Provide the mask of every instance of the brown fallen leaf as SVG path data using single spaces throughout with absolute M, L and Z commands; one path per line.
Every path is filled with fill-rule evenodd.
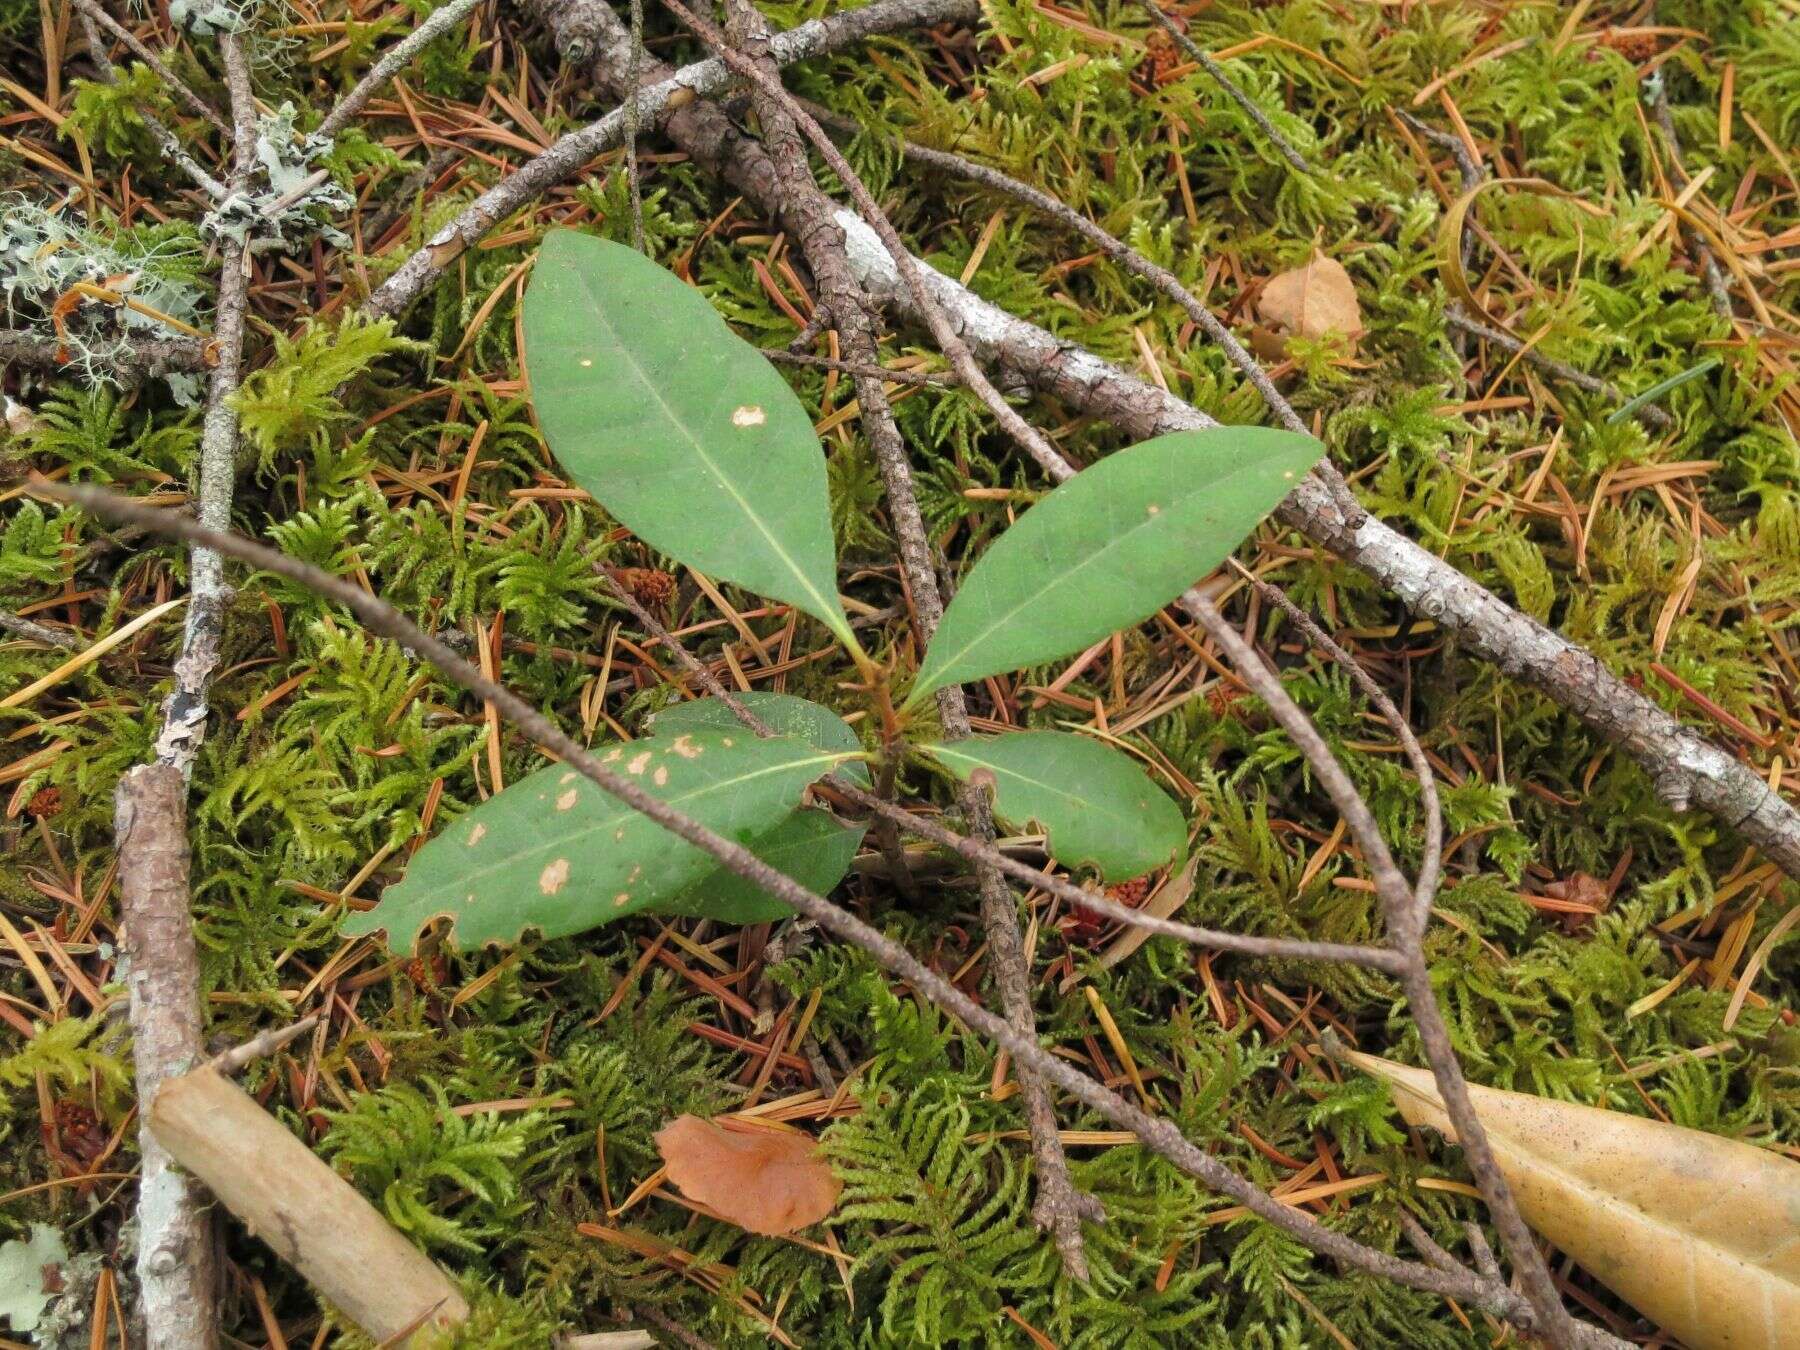
M 833 1208 L 843 1186 L 810 1137 L 745 1125 L 730 1129 L 686 1113 L 659 1130 L 655 1139 L 671 1180 L 684 1195 L 748 1231 L 771 1236 L 786 1235 L 824 1219 Z
M 1693 1350 L 1774 1350 L 1795 1345 L 1800 1323 L 1800 1163 L 1741 1142 L 1640 1117 L 1470 1085 L 1473 1104 L 1526 1222 L 1644 1315 Z M 1352 1052 L 1348 1061 L 1389 1083 L 1401 1114 L 1413 1125 L 1429 1126 L 1455 1139 L 1429 1072 Z
M 1277 341 L 1293 335 L 1313 339 L 1335 332 L 1347 338 L 1352 352 L 1363 330 L 1362 316 L 1353 283 L 1342 265 L 1317 251 L 1304 266 L 1279 274 L 1268 281 L 1256 301 L 1261 318 L 1275 329 Z

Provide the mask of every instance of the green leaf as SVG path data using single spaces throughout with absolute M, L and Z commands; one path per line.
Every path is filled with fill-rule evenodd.
M 552 765 L 532 774 L 470 811 L 418 852 L 401 881 L 387 888 L 375 910 L 352 917 L 342 931 L 353 936 L 384 928 L 395 946 L 413 946 L 424 925 L 438 916 L 452 920 L 460 946 L 516 942 L 526 927 L 535 927 L 547 938 L 569 935 L 630 914 L 670 911 L 670 904 L 719 865 L 711 856 L 669 833 L 566 766 Z M 602 758 L 674 808 L 729 839 L 750 845 L 793 812 L 804 789 L 845 757 L 789 739 L 707 731 L 654 738 L 615 747 Z
M 950 744 L 929 745 L 920 748 L 965 782 L 979 769 L 992 774 L 995 814 L 1012 828 L 1041 827 L 1047 835 L 1050 852 L 1067 868 L 1093 867 L 1108 883 L 1132 878 L 1171 862 L 1184 845 L 1185 831 L 1180 809 L 1126 754 L 1091 738 L 1067 733 L 1039 731 L 972 737 Z
M 1065 656 L 1146 619 L 1222 562 L 1325 452 L 1313 438 L 1268 428 L 1221 427 L 1162 436 L 1115 453 L 1056 488 L 1022 516 L 973 566 L 943 617 L 906 702 L 909 707 L 944 685 L 965 683 Z
M 524 300 L 525 346 L 534 404 L 547 442 L 569 477 L 640 538 L 683 563 L 804 611 L 827 625 L 853 651 L 858 647 L 838 600 L 824 460 L 809 417 L 791 389 L 754 348 L 737 337 L 699 293 L 629 247 L 566 230 L 552 231 L 542 245 Z
M 801 807 L 749 846 L 761 859 L 819 895 L 828 894 L 846 875 L 867 829 L 862 825 L 846 826 L 826 811 Z M 862 747 L 854 731 L 831 710 L 798 696 L 755 690 L 735 697 L 774 731 L 829 753 L 861 753 Z M 785 918 L 792 909 L 750 882 L 720 867 L 669 904 L 669 911 L 738 924 Z M 652 717 L 651 730 L 660 737 L 683 732 L 747 732 L 730 708 L 717 698 L 705 698 L 670 706 Z M 847 760 L 836 771 L 868 788 L 870 781 L 867 768 L 861 761 Z
M 765 691 L 753 691 L 735 694 L 734 698 L 779 736 L 791 737 L 826 752 L 860 754 L 864 748 L 854 730 L 829 708 L 799 696 Z M 651 717 L 649 726 L 652 736 L 664 737 L 686 731 L 749 732 L 722 699 L 707 697 L 671 705 Z M 857 760 L 843 764 L 838 771 L 867 787 L 870 781 L 866 766 Z

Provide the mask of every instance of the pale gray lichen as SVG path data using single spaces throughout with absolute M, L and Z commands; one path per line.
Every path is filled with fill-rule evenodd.
M 168 7 L 171 20 L 178 26 L 198 36 L 205 36 L 223 32 L 240 32 L 246 29 L 257 7 L 254 0 L 244 3 L 233 0 L 171 0 Z
M 334 214 L 350 210 L 354 197 L 333 180 L 325 163 L 335 147 L 331 138 L 298 131 L 294 104 L 286 103 L 259 118 L 256 140 L 257 184 L 254 190 L 236 191 L 215 206 L 202 221 L 202 231 L 210 238 L 228 239 L 260 251 L 284 250 L 317 234 L 337 247 L 350 248 L 350 240 L 330 223 Z
M 115 383 L 131 339 L 165 339 L 183 335 L 168 319 L 191 328 L 204 328 L 200 318 L 207 295 L 198 283 L 202 249 L 190 231 L 177 226 L 109 231 L 73 219 L 65 209 L 47 208 L 17 193 L 0 194 L 0 303 L 8 326 L 62 343 L 70 369 L 90 382 Z M 179 402 L 196 402 L 199 386 L 192 376 L 175 375 L 167 381 Z M 110 295 L 128 298 L 134 305 L 77 290 L 84 283 Z

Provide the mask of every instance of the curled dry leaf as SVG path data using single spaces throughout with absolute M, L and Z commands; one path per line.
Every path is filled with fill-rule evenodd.
M 769 1236 L 787 1235 L 824 1219 L 835 1207 L 842 1185 L 812 1139 L 804 1135 L 746 1125 L 731 1128 L 684 1113 L 654 1136 L 671 1180 L 682 1194 L 748 1231 Z
M 1800 1165 L 1780 1155 L 1729 1139 L 1639 1117 L 1470 1085 L 1473 1104 L 1526 1221 L 1645 1316 L 1693 1350 L 1753 1350 L 1792 1346 L 1800 1318 Z M 1348 1060 L 1391 1085 L 1397 1107 L 1408 1121 L 1455 1137 L 1429 1072 L 1354 1052 Z
M 1274 276 L 1266 284 L 1256 302 L 1259 315 L 1274 331 L 1274 344 L 1284 349 L 1286 337 L 1297 336 L 1313 339 L 1336 333 L 1348 339 L 1352 351 L 1363 330 L 1361 311 L 1351 279 L 1341 264 L 1317 251 L 1304 266 Z

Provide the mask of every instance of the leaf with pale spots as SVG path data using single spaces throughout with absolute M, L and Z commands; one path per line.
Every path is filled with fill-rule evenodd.
M 546 236 L 522 305 L 525 346 L 533 402 L 548 445 L 570 478 L 641 539 L 683 563 L 804 611 L 826 624 L 852 648 L 856 643 L 838 599 L 824 456 L 805 407 L 759 352 L 732 332 L 702 294 L 631 248 L 563 229 Z
M 1221 427 L 1162 436 L 1115 453 L 1057 487 L 1004 532 L 972 568 L 942 619 L 906 702 L 912 707 L 944 685 L 965 683 L 1073 654 L 1116 631 L 1141 623 L 1223 562 L 1325 452 L 1318 440 L 1291 432 L 1255 427 Z
M 1184 846 L 1185 832 L 1180 809 L 1125 752 L 1086 736 L 1060 732 L 1042 731 L 971 737 L 951 744 L 928 745 L 923 751 L 966 782 L 978 771 L 992 778 L 994 815 L 1015 828 L 1042 827 L 1052 855 L 1067 868 L 1093 867 L 1108 882 L 1122 881 L 1170 863 Z
M 848 872 L 867 826 L 844 824 L 824 810 L 801 807 L 749 846 L 761 859 L 817 894 L 828 894 Z M 775 733 L 799 739 L 824 752 L 859 753 L 862 747 L 855 732 L 831 710 L 798 696 L 755 690 L 734 696 Z M 793 911 L 752 883 L 721 867 L 669 904 L 670 911 L 741 924 L 784 918 Z M 659 737 L 686 731 L 749 732 L 722 699 L 705 698 L 671 706 L 653 716 L 650 729 Z M 866 788 L 871 783 L 865 765 L 850 759 L 836 771 Z
M 573 934 L 634 913 L 707 913 L 685 894 L 719 866 L 713 857 L 671 834 L 565 765 L 552 765 L 531 774 L 459 818 L 417 853 L 401 880 L 387 888 L 375 909 L 352 917 L 343 928 L 352 936 L 384 929 L 395 948 L 413 948 L 426 924 L 439 917 L 451 921 L 456 946 L 516 942 L 529 927 L 547 938 Z M 793 815 L 805 789 L 846 757 L 788 737 L 760 739 L 747 732 L 707 729 L 662 736 L 612 747 L 601 760 L 673 808 L 731 841 L 749 845 Z

